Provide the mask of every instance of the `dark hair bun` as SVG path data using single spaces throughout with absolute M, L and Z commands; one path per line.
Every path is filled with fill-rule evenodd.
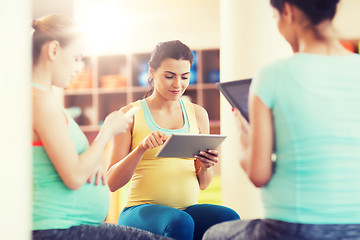
M 307 2 L 309 3 L 304 5 L 303 10 L 308 16 L 311 22 L 315 25 L 325 20 L 332 20 L 335 15 L 337 6 L 337 3 L 340 1 L 338 0 L 306 0 L 302 2 Z M 308 2 L 312 2 L 311 1 L 314 3 L 312 4 Z M 308 5 L 308 8 L 305 6 Z
M 322 10 L 326 10 L 330 8 L 332 8 L 338 4 L 339 0 L 313 0 L 315 4 L 315 8 L 321 11 Z
M 33 20 L 32 23 L 32 28 L 35 30 L 37 30 L 39 23 L 39 21 L 37 20 Z
M 287 2 L 295 6 L 296 6 L 306 14 L 313 25 L 316 25 L 321 22 L 325 20 L 332 20 L 335 15 L 337 7 L 337 5 L 340 0 L 270 0 L 270 4 L 281 12 L 283 11 L 283 7 L 285 2 Z
M 308 17 L 312 24 L 316 25 L 321 22 L 325 20 L 332 20 L 335 15 L 337 6 L 338 1 L 340 0 L 281 0 L 287 2 L 296 6 L 304 12 Z

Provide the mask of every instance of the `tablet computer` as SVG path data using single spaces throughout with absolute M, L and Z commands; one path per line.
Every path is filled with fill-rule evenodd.
M 231 105 L 233 107 L 239 109 L 239 110 L 246 120 L 249 122 L 248 114 L 248 104 L 249 88 L 251 83 L 251 79 L 242 79 L 244 80 L 240 80 L 225 82 L 217 83 L 216 85 L 217 87 L 222 93 Z
M 176 158 L 192 158 L 201 151 L 206 151 L 209 149 L 216 149 L 223 142 L 226 137 L 225 135 L 211 134 L 171 134 L 155 156 L 156 157 L 161 157 L 165 158 L 169 157 Z

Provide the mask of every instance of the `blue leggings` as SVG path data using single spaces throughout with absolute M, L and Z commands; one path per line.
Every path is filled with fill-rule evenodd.
M 120 214 L 118 224 L 121 225 L 129 226 L 145 230 L 156 234 L 173 238 L 177 240 L 182 240 L 201 239 L 206 230 L 215 224 L 227 221 L 240 219 L 239 215 L 233 210 L 223 206 L 208 204 L 197 204 L 189 207 L 184 210 L 181 210 L 174 208 L 161 205 L 147 204 L 135 206 L 125 208 Z

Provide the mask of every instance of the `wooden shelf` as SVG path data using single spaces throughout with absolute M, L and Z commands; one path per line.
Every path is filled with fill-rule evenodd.
M 128 89 L 129 88 L 123 87 L 121 88 L 99 88 L 98 91 L 99 94 L 107 94 L 122 93 L 127 93 Z
M 146 92 L 150 89 L 145 88 L 147 87 L 139 86 L 132 86 L 131 88 L 133 92 Z
M 85 64 L 83 71 L 75 78 L 79 83 L 72 84 L 72 88 L 64 90 L 64 105 L 66 108 L 71 107 L 80 107 L 82 113 L 76 120 L 91 142 L 94 139 L 101 123 L 110 112 L 117 110 L 132 102 L 143 98 L 148 89 L 146 85 L 148 77 L 147 74 L 147 64 L 151 53 L 137 53 L 135 54 L 122 54 L 99 56 L 86 57 L 84 60 Z M 184 95 L 189 97 L 191 101 L 204 107 L 209 113 L 211 133 L 220 133 L 220 95 L 215 84 L 219 79 L 219 49 L 202 49 L 193 51 L 195 58 L 192 74 L 196 74 L 196 83 L 190 84 Z M 87 86 L 87 88 L 81 88 L 81 86 Z
M 217 89 L 216 85 L 213 83 L 200 83 L 195 87 L 199 88 L 206 89 Z
M 87 88 L 89 89 L 66 89 L 64 93 L 66 94 L 64 95 L 89 95 L 93 94 L 93 89 L 91 88 Z

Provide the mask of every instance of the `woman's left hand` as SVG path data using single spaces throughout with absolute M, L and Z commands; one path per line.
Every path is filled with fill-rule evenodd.
M 100 182 L 102 182 L 102 185 L 106 185 L 107 184 L 107 180 L 105 168 L 104 166 L 100 166 L 99 164 L 99 166 L 91 175 L 88 179 L 87 181 L 89 184 L 93 183 L 95 177 L 95 185 L 99 185 Z
M 195 155 L 196 160 L 200 161 L 206 168 L 209 168 L 215 165 L 219 160 L 218 154 L 218 150 L 213 150 L 214 149 L 210 150 L 205 151 L 200 151 L 199 154 Z

